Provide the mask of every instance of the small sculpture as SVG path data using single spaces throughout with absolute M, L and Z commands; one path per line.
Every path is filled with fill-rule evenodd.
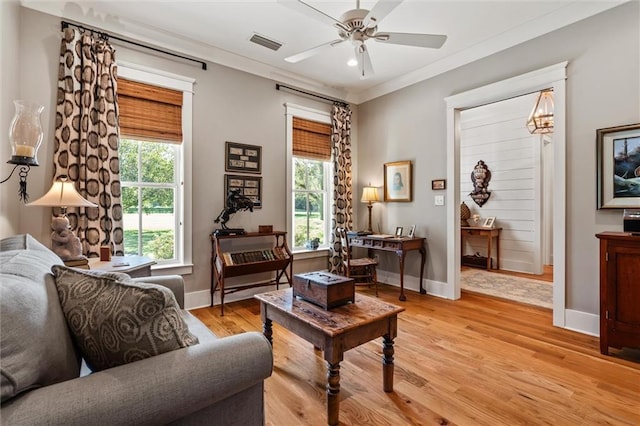
M 471 174 L 471 179 L 474 185 L 474 190 L 469 194 L 476 204 L 481 208 L 487 201 L 491 194 L 488 190 L 488 185 L 491 178 L 491 173 L 484 162 L 485 161 L 479 160 Z
M 68 218 L 65 215 L 60 217 L 55 217 L 52 221 L 52 229 L 54 230 L 51 235 L 52 243 L 52 251 L 58 255 L 63 261 L 82 259 L 84 257 L 82 253 L 82 246 L 80 240 L 70 229 Z
M 232 189 L 229 190 L 226 202 L 226 206 L 214 221 L 216 223 L 221 223 L 222 229 L 225 230 L 229 230 L 226 224 L 230 219 L 231 215 L 239 211 L 244 211 L 248 210 L 253 212 L 253 201 L 240 193 L 240 189 Z

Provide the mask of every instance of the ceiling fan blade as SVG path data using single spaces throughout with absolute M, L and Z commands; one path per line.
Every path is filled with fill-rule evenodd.
M 278 0 L 278 4 L 279 3 L 296 11 L 303 14 L 337 28 L 345 31 L 349 31 L 349 28 L 340 21 L 304 2 L 299 0 Z
M 355 55 L 357 59 L 360 78 L 363 79 L 374 74 L 374 73 L 369 53 L 364 44 L 362 44 L 355 47 Z
M 363 20 L 363 24 L 366 28 L 370 28 L 375 26 L 394 9 L 404 0 L 379 0 L 374 6 Z
M 447 39 L 446 35 L 419 34 L 409 33 L 385 32 L 377 32 L 374 37 L 376 41 L 384 43 L 430 48 L 439 48 L 444 44 Z
M 285 61 L 292 63 L 296 63 L 306 59 L 315 55 L 325 49 L 340 44 L 346 40 L 341 39 L 337 39 L 320 45 L 291 56 L 285 58 Z

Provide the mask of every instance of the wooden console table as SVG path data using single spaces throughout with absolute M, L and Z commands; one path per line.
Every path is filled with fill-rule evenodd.
M 215 290 L 220 289 L 221 306 L 221 315 L 224 315 L 224 295 L 251 288 L 276 284 L 277 289 L 283 278 L 287 284 L 292 285 L 292 268 L 293 258 L 286 241 L 286 232 L 276 232 L 264 233 L 254 232 L 241 235 L 234 235 L 218 236 L 211 234 L 212 247 L 211 266 L 211 306 L 213 306 Z M 269 248 L 258 250 L 254 249 L 235 252 L 224 252 L 221 247 L 221 240 L 241 240 L 261 238 L 272 237 L 273 241 Z M 225 289 L 225 278 L 261 273 L 275 271 L 275 279 L 265 282 L 236 285 Z
M 500 269 L 500 233 L 502 228 L 467 227 L 461 227 L 461 258 L 464 254 L 464 250 L 465 236 L 478 236 L 486 238 L 487 242 L 487 260 L 486 269 L 491 270 L 492 241 L 494 237 L 496 240 L 496 267 L 493 269 Z
M 356 294 L 355 303 L 350 303 L 327 310 L 308 302 L 295 298 L 291 288 L 254 295 L 260 302 L 264 336 L 273 344 L 272 337 L 273 333 L 272 326 L 273 321 L 324 351 L 324 358 L 327 363 L 327 420 L 329 425 L 339 425 L 340 364 L 346 351 L 382 336 L 383 391 L 393 392 L 394 356 L 394 339 L 397 334 L 397 315 L 405 309 L 361 294 Z
M 413 237 L 394 237 L 378 236 L 374 234 L 366 236 L 349 236 L 349 242 L 350 246 L 367 248 L 369 252 L 378 250 L 381 251 L 393 252 L 398 256 L 400 271 L 400 292 L 399 301 L 405 301 L 406 297 L 404 293 L 404 265 L 407 252 L 414 250 L 418 250 L 421 255 L 420 280 L 419 285 L 421 294 L 426 294 L 426 291 L 423 287 L 423 280 L 424 268 L 426 261 L 426 250 L 424 246 L 425 238 Z M 367 256 L 373 257 L 370 252 Z

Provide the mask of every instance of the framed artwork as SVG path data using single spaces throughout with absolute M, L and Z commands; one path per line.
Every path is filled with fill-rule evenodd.
M 226 142 L 225 147 L 225 171 L 261 174 L 261 154 L 262 146 L 248 145 L 231 142 Z
M 412 201 L 412 165 L 411 161 L 401 161 L 397 162 L 384 163 L 384 200 L 389 201 L 408 202 Z
M 397 227 L 395 232 L 395 236 L 397 237 L 401 237 L 403 233 L 403 227 Z
M 635 208 L 640 207 L 640 123 L 607 128 L 597 129 L 597 137 L 598 209 L 612 209 Z
M 446 188 L 446 180 L 444 179 L 438 179 L 436 180 L 432 180 L 432 190 L 445 190 Z
M 483 223 L 482 226 L 486 228 L 493 228 L 493 227 L 495 223 L 495 217 L 488 217 L 486 218 L 485 218 Z
M 232 189 L 240 189 L 240 193 L 253 201 L 254 208 L 262 208 L 262 177 L 242 175 L 235 175 L 225 174 L 225 189 L 224 193 L 225 199 L 225 206 L 228 192 Z
M 410 238 L 413 238 L 415 235 L 416 224 L 412 225 L 408 234 L 409 239 Z

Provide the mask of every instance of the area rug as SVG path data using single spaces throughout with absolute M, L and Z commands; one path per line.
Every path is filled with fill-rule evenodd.
M 461 272 L 461 288 L 465 290 L 489 295 L 552 309 L 552 292 L 553 288 L 552 283 L 543 282 L 535 280 L 489 272 L 481 269 L 464 269 Z

